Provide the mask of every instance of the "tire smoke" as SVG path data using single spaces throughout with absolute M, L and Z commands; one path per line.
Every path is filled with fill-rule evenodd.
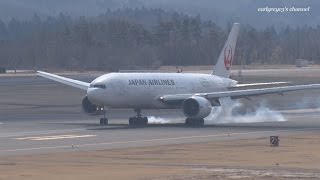
M 221 106 L 217 107 L 213 107 L 211 113 L 208 117 L 205 118 L 205 123 L 208 124 L 234 123 L 241 123 L 264 122 L 275 122 L 286 121 L 286 120 L 281 113 L 274 111 L 267 107 L 265 103 L 264 102 L 260 103 L 260 105 L 251 110 L 246 109 L 244 105 L 239 101 L 238 100 L 234 101 L 229 98 L 224 98 L 220 100 Z M 239 112 L 236 111 L 241 109 L 245 109 L 245 111 Z
M 320 108 L 320 97 L 305 97 L 303 96 L 298 102 L 290 106 L 290 109 L 311 109 Z
M 153 116 L 149 116 L 148 119 L 148 123 L 153 124 L 165 124 L 170 123 L 170 120 L 165 119 L 160 117 Z

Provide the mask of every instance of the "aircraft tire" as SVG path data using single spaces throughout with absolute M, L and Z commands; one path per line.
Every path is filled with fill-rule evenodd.
M 140 118 L 134 117 L 130 117 L 129 120 L 129 125 L 134 126 L 142 126 L 148 124 L 148 118 L 146 117 Z
M 108 119 L 106 118 L 104 118 L 103 123 L 104 121 L 104 125 L 108 125 Z
M 188 118 L 185 120 L 185 124 L 186 126 L 190 126 L 191 125 L 191 121 L 190 118 Z
M 106 118 L 100 118 L 100 125 L 107 125 L 108 123 L 108 119 Z
M 185 122 L 185 125 L 191 127 L 197 127 L 205 125 L 204 124 L 204 119 L 197 119 L 187 118 Z
M 148 123 L 148 118 L 147 117 L 143 117 L 143 125 L 147 125 Z
M 130 117 L 129 120 L 129 124 L 130 126 L 134 126 L 136 123 L 136 118 L 134 117 Z
M 204 119 L 200 119 L 199 121 L 198 119 L 198 126 L 203 126 L 204 124 Z

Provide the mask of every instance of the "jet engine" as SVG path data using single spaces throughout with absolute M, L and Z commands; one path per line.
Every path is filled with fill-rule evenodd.
M 198 96 L 193 96 L 183 101 L 182 108 L 184 113 L 187 118 L 198 119 L 202 119 L 208 116 L 211 112 L 212 106 L 211 104 L 206 98 Z
M 102 108 L 94 104 L 89 100 L 87 96 L 85 96 L 82 101 L 82 108 L 84 112 L 90 115 L 95 116 L 95 115 L 99 115 L 101 114 L 101 110 L 103 110 Z

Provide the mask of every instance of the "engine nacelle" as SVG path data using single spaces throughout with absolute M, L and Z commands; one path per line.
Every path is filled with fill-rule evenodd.
M 202 119 L 208 116 L 211 112 L 212 106 L 211 104 L 206 98 L 198 96 L 193 96 L 183 101 L 182 108 L 184 113 L 187 118 L 200 119 Z
M 82 101 L 82 108 L 84 112 L 90 115 L 95 116 L 100 115 L 102 110 L 102 108 L 94 104 L 89 100 L 87 96 L 86 95 Z

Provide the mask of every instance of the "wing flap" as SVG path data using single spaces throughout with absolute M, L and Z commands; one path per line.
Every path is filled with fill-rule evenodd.
M 85 82 L 68 78 L 64 77 L 49 73 L 41 71 L 37 71 L 37 75 L 54 81 L 70 86 L 84 90 L 87 90 L 90 85 L 90 83 Z
M 239 98 L 244 98 L 252 96 L 256 96 L 270 94 L 281 94 L 285 92 L 295 91 L 311 89 L 320 89 L 320 84 L 311 84 L 309 85 L 303 85 L 289 86 L 279 87 L 265 88 L 257 89 L 237 90 L 231 91 L 215 92 L 207 93 L 187 94 L 186 94 L 164 95 L 160 97 L 160 100 L 164 102 L 174 101 L 183 100 L 189 97 L 194 96 L 200 96 L 204 97 L 208 99 L 214 99 L 226 97 L 230 97 L 234 99 Z
M 288 84 L 291 82 L 268 82 L 264 83 L 257 83 L 241 84 L 236 84 L 236 85 L 231 87 L 231 88 L 235 88 L 248 87 L 260 86 L 271 85 L 279 85 Z

